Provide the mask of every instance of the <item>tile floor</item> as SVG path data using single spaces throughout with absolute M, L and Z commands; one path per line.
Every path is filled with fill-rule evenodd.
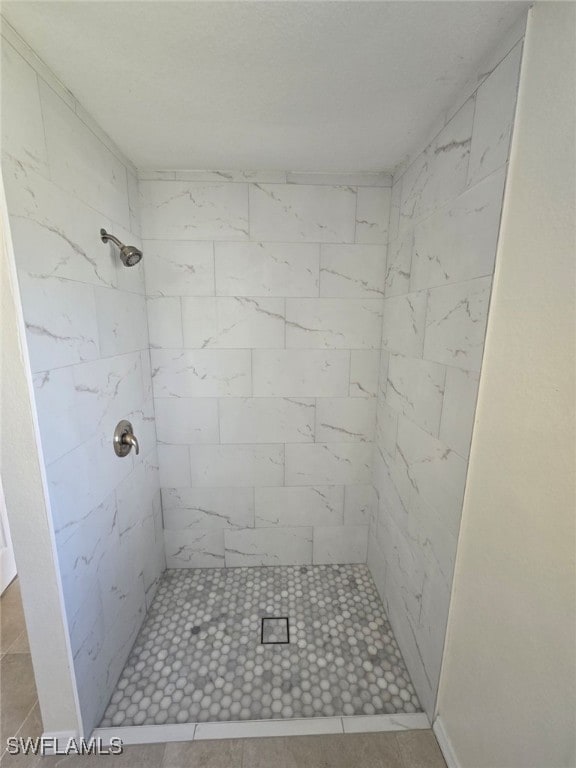
M 1 715 L 0 768 L 94 768 L 95 764 L 123 768 L 252 768 L 353 768 L 361 764 L 362 768 L 447 768 L 431 730 L 361 734 L 168 743 L 126 747 L 123 754 L 115 757 L 73 756 L 66 757 L 10 756 L 5 751 L 5 740 L 8 735 L 40 736 L 42 729 L 17 580 L 0 598 L 0 658 L 1 672 L 0 703 Z
M 102 727 L 194 722 L 412 713 L 421 709 L 400 652 L 369 571 L 366 565 L 328 565 L 166 570 L 153 603 L 104 716 Z

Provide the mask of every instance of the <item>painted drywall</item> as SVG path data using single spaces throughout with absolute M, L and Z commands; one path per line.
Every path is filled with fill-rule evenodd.
M 518 82 L 522 43 L 518 37 L 506 40 L 498 58 L 483 71 L 490 73 L 474 92 L 457 101 L 451 117 L 425 149 L 394 177 L 383 318 L 382 348 L 373 477 L 378 499 L 370 530 L 369 564 L 424 708 L 432 717 L 437 692 L 484 340 Z
M 371 478 L 390 186 L 390 177 L 239 173 L 234 175 L 183 172 L 143 174 L 140 184 L 146 283 L 167 559 L 168 567 L 349 563 L 366 561 L 368 522 L 373 495 Z
M 121 263 L 114 248 L 101 242 L 99 232 L 102 226 L 128 243 L 140 243 L 135 171 L 90 122 L 76 101 L 36 59 L 25 44 L 12 34 L 2 43 L 2 168 L 34 386 L 35 397 L 72 652 L 84 725 L 88 732 L 98 723 L 139 629 L 164 566 L 161 515 L 144 288 L 143 266 L 126 269 Z M 128 417 L 140 442 L 140 455 L 119 459 L 113 451 L 112 438 L 116 422 Z
M 420 140 L 431 119 L 449 105 L 487 51 L 525 9 L 526 2 L 282 2 L 79 3 L 39 2 L 2 2 L 3 13 L 74 93 L 80 94 L 87 109 L 138 167 L 176 169 L 268 169 L 369 171 L 391 169 Z
M 44 731 L 75 735 L 82 732 L 76 696 L 76 684 L 55 550 L 48 495 L 33 397 L 32 381 L 26 346 L 24 326 L 11 244 L 3 185 L 0 185 L 0 471 L 10 527 L 10 533 L 19 572 L 27 628 Z
M 573 3 L 537 3 L 529 14 L 516 118 L 486 343 L 438 703 L 440 726 L 452 750 L 454 765 L 469 768 L 572 768 L 576 763 L 575 730 L 575 598 L 574 443 L 575 403 L 574 214 L 576 199 L 574 126 L 576 83 L 576 9 Z

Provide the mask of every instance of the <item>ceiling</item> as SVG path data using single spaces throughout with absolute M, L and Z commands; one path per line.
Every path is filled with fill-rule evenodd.
M 2 13 L 138 168 L 379 171 L 391 169 L 406 155 L 476 70 L 477 66 L 529 5 L 521 2 L 320 2 L 181 2 L 163 1 L 93 2 L 28 2 L 2 2 Z

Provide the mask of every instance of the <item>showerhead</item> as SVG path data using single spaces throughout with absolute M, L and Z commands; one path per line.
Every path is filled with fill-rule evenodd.
M 107 233 L 105 229 L 100 229 L 101 240 L 106 243 L 110 240 L 118 246 L 120 253 L 120 257 L 123 264 L 128 267 L 136 265 L 142 258 L 142 252 L 134 246 L 125 245 L 118 240 L 114 235 Z

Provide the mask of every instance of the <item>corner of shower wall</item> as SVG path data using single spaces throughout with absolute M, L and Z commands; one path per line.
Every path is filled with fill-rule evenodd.
M 141 265 L 127 270 L 112 248 L 101 243 L 99 232 L 102 226 L 124 241 L 139 245 L 140 231 L 136 171 L 76 101 L 5 21 L 2 28 L 2 167 L 35 392 L 35 399 L 52 511 L 54 530 L 82 716 L 88 732 L 97 724 L 119 676 L 165 566 L 143 269 Z M 116 423 L 124 417 L 131 421 L 141 446 L 140 455 L 119 459 L 113 452 L 112 437 Z
M 366 563 L 372 496 L 372 461 L 391 177 L 385 174 L 336 174 L 271 172 L 143 171 L 139 172 L 142 207 L 146 281 L 167 559 L 168 567 Z
M 383 314 L 381 374 L 379 384 L 373 478 L 377 501 L 370 528 L 368 562 L 419 697 L 429 717 L 433 717 L 439 678 L 484 341 L 518 82 L 525 20 L 521 21 L 482 69 L 483 75 L 464 91 L 430 134 L 431 139 L 396 172 L 392 188 L 390 233 Z

